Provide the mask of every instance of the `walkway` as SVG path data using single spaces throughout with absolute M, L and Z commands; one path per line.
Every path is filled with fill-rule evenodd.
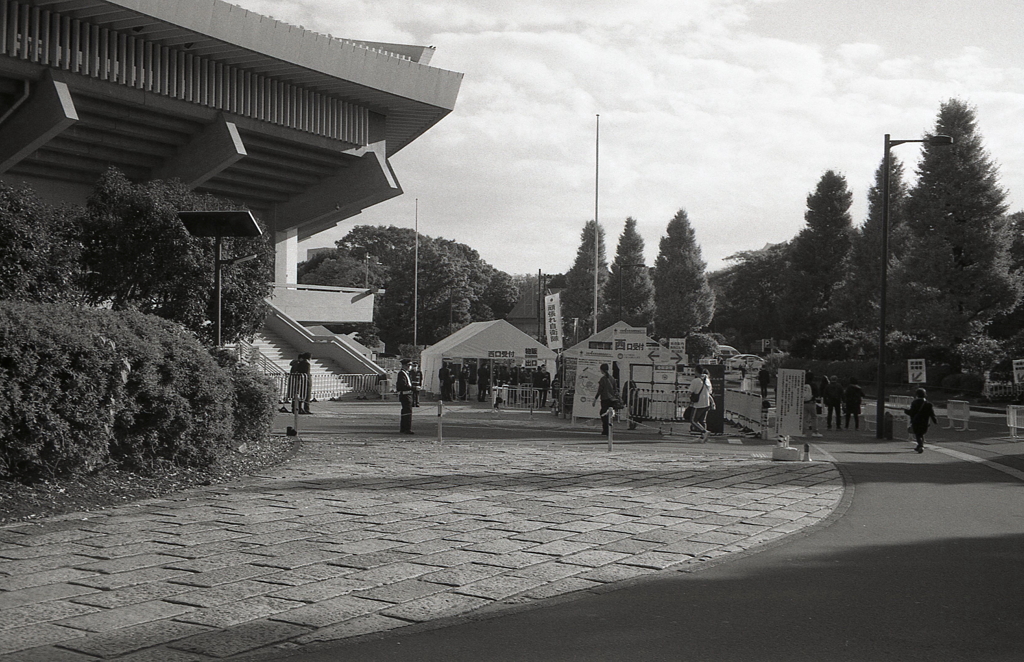
M 825 520 L 841 501 L 843 480 L 830 463 L 771 463 L 765 448 L 744 450 L 721 444 L 656 452 L 629 449 L 607 452 L 598 437 L 581 448 L 551 445 L 564 431 L 544 443 L 540 422 L 529 430 L 531 444 L 470 440 L 440 444 L 424 438 L 398 439 L 381 431 L 309 433 L 297 458 L 258 477 L 95 513 L 82 513 L 0 528 L 0 660 L 111 660 L 176 662 L 210 660 L 257 652 L 272 657 L 367 633 L 429 627 L 456 615 L 523 604 L 580 591 L 598 591 L 672 568 L 696 566 L 772 542 Z M 344 405 L 322 405 L 320 415 L 302 419 L 328 429 L 344 418 Z M 397 426 L 397 407 L 390 406 L 371 424 Z

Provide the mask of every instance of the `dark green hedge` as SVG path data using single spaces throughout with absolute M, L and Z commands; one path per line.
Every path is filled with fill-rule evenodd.
M 161 459 L 186 466 L 207 466 L 247 438 L 268 433 L 273 400 L 252 396 L 260 381 L 240 368 L 222 368 L 204 347 L 175 324 L 151 316 L 63 305 L 26 304 L 0 301 L 0 477 L 27 480 L 93 470 L 111 462 L 126 466 L 145 466 Z

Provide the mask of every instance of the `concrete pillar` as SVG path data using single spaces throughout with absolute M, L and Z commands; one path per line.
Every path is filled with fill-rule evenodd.
M 275 231 L 275 283 L 282 283 L 293 284 L 297 282 L 298 246 L 298 228 L 290 228 L 283 231 Z

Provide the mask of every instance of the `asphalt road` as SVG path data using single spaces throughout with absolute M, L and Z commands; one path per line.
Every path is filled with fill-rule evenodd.
M 876 442 L 868 436 L 845 435 L 817 441 L 837 459 L 848 480 L 847 499 L 830 524 L 761 551 L 692 573 L 671 572 L 606 593 L 588 594 L 527 609 L 466 619 L 445 627 L 341 643 L 291 659 L 308 662 L 333 660 L 387 661 L 638 660 L 1021 660 L 1024 649 L 1024 488 L 1021 478 L 932 448 L 918 456 L 905 441 Z M 989 456 L 1011 466 L 1020 464 L 1020 457 L 1000 457 L 996 449 L 1007 441 L 990 437 L 994 429 L 972 433 L 945 433 L 945 437 L 991 441 L 970 445 L 971 456 Z

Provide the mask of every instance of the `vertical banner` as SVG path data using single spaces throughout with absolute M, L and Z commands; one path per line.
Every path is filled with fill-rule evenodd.
M 803 388 L 805 381 L 805 374 L 804 370 L 779 369 L 777 390 L 775 436 L 800 436 L 803 432 Z
M 921 384 L 926 383 L 926 359 L 908 359 L 908 382 L 912 384 L 916 383 Z
M 577 362 L 574 400 L 572 414 L 573 418 L 600 418 L 600 402 L 595 403 L 594 399 L 598 391 L 598 383 L 601 377 L 600 366 L 604 361 L 580 358 Z
M 562 318 L 560 306 L 560 294 L 557 293 L 545 296 L 545 322 L 547 337 L 547 345 L 549 349 L 562 349 L 563 345 L 562 334 Z

